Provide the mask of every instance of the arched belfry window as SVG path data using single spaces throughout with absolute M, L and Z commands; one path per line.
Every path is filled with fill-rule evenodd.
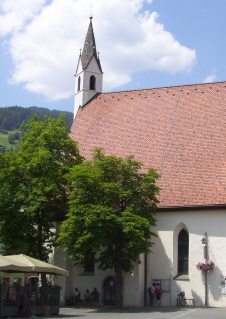
M 90 78 L 90 84 L 89 89 L 91 90 L 95 90 L 96 88 L 95 89 L 96 85 L 96 79 L 94 75 L 91 75 Z
M 78 80 L 77 87 L 77 91 L 80 91 L 81 79 L 79 75 Z
M 179 232 L 178 237 L 178 275 L 186 275 L 188 274 L 188 270 L 189 252 L 189 237 L 188 232 L 184 229 L 183 229 Z

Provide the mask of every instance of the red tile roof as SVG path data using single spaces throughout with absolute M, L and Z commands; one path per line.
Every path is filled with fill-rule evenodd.
M 226 91 L 226 81 L 217 83 L 190 85 L 160 88 L 106 93 L 100 94 L 77 113 L 71 129 L 71 138 L 78 141 L 81 154 L 89 160 L 91 156 L 90 151 L 95 147 L 103 147 L 106 151 L 106 155 L 112 154 L 123 157 L 134 154 L 136 159 L 144 163 L 145 167 L 154 167 L 160 170 L 161 177 L 158 183 L 162 190 L 160 196 L 160 207 L 181 206 L 212 205 L 226 204 Z

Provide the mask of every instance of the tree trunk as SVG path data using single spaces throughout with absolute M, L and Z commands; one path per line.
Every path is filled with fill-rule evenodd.
M 43 301 L 43 305 L 47 305 L 48 304 L 47 287 L 47 280 L 46 273 L 41 273 L 41 279 L 42 289 Z M 44 261 L 43 251 L 42 242 L 42 228 L 39 223 L 37 227 L 38 233 L 38 243 L 37 241 L 38 248 L 38 252 L 39 260 Z
M 114 267 L 115 272 L 116 284 L 116 308 L 121 309 L 119 308 L 123 308 L 123 281 L 121 265 L 117 264 Z

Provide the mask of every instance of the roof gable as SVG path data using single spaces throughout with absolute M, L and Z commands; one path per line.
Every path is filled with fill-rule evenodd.
M 92 72 L 100 73 L 100 72 L 102 73 L 100 69 L 99 64 L 96 58 L 94 57 L 96 56 L 93 56 L 90 61 L 88 65 L 87 66 L 86 70 Z
M 77 66 L 76 73 L 77 76 L 81 74 L 83 72 L 83 68 L 81 58 L 81 57 L 80 55 Z

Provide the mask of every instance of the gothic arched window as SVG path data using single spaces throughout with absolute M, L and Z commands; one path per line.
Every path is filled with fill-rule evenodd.
M 188 274 L 188 270 L 189 252 L 189 237 L 188 232 L 184 229 L 182 229 L 179 234 L 178 237 L 178 275 L 186 275 Z
M 81 79 L 79 75 L 78 80 L 77 91 L 81 91 L 80 90 Z
M 96 83 L 96 79 L 94 75 L 91 75 L 90 78 L 90 84 L 89 89 L 91 90 L 95 90 Z

